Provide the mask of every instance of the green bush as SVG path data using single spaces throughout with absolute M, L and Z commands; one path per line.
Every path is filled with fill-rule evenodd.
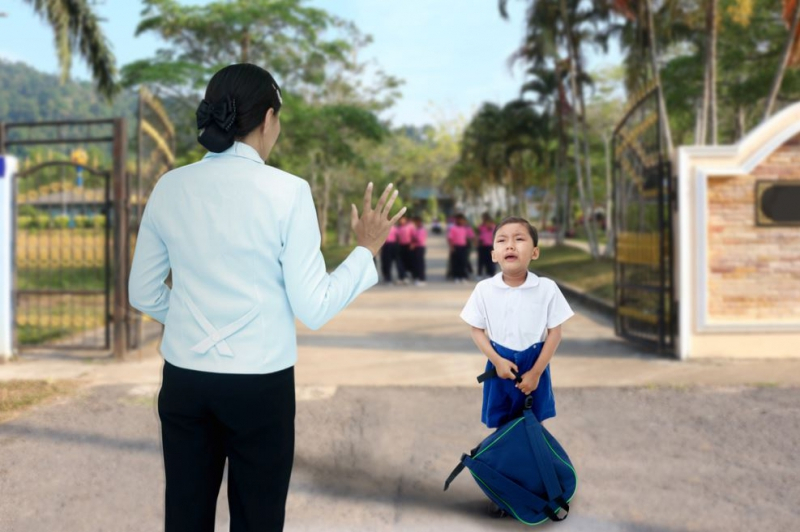
M 27 216 L 32 218 L 41 215 L 46 215 L 43 211 L 31 205 L 27 204 L 23 204 L 18 206 L 18 212 L 17 210 L 19 216 Z
M 60 229 L 64 229 L 68 227 L 70 219 L 68 215 L 58 215 L 53 220 L 55 227 Z
M 23 216 L 17 216 L 17 224 L 18 228 L 23 229 L 29 229 L 33 224 L 34 220 L 32 216 Z
M 74 217 L 75 227 L 78 228 L 90 228 L 91 224 L 88 216 L 84 215 L 77 215 Z
M 33 218 L 34 222 L 32 226 L 36 228 L 43 229 L 50 227 L 51 223 L 51 218 L 46 215 L 38 215 Z
M 96 214 L 90 219 L 91 227 L 96 228 L 104 228 L 106 225 L 106 216 L 101 214 Z

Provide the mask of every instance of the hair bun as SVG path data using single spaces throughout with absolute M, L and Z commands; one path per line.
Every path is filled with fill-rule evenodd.
M 215 124 L 211 124 L 200 131 L 197 138 L 199 143 L 211 152 L 219 153 L 225 151 L 233 145 L 234 141 L 234 136 L 233 132 L 224 130 Z
M 197 126 L 200 131 L 198 135 L 198 142 L 211 151 L 218 153 L 227 149 L 233 144 L 235 134 L 233 126 L 236 119 L 236 104 L 235 99 L 228 95 L 216 103 L 211 103 L 204 99 L 200 103 L 196 112 Z

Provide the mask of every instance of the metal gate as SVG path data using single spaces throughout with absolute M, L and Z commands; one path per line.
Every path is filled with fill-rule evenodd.
M 670 163 L 664 149 L 657 86 L 651 86 L 632 99 L 613 135 L 614 170 L 613 217 L 615 240 L 615 299 L 616 315 L 615 326 L 617 335 L 655 348 L 661 353 L 670 352 L 674 346 L 675 326 L 675 310 L 673 300 L 672 210 L 673 182 Z
M 21 160 L 21 168 L 15 177 L 16 201 L 14 241 L 11 248 L 15 258 L 13 294 L 15 306 L 15 344 L 19 349 L 44 348 L 51 350 L 111 350 L 118 359 L 124 357 L 127 302 L 128 209 L 125 166 L 126 136 L 124 119 L 95 120 L 0 124 L 0 152 L 13 154 Z M 83 146 L 110 145 L 110 169 L 104 170 L 89 158 Z M 53 145 L 77 147 L 71 154 L 53 150 L 42 158 L 40 148 Z

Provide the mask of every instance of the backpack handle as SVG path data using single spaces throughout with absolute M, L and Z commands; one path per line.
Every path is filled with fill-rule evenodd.
M 477 377 L 477 382 L 480 384 L 492 378 L 498 377 L 497 371 L 495 367 L 492 367 L 491 369 L 478 376 Z M 515 376 L 515 382 L 520 383 L 522 379 L 519 373 L 512 369 L 512 372 Z

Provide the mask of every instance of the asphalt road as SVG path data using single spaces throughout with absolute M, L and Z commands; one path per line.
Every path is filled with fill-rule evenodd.
M 563 524 L 543 524 L 542 528 L 569 531 L 705 531 L 796 530 L 800 519 L 800 471 L 796 454 L 800 444 L 800 389 L 791 387 L 655 388 L 570 388 L 557 391 L 558 417 L 544 422 L 569 452 L 580 478 L 570 517 Z M 480 392 L 477 388 L 395 387 L 340 387 L 334 391 L 299 388 L 296 458 L 287 511 L 287 531 L 468 531 L 521 529 L 522 525 L 510 519 L 494 520 L 484 515 L 485 498 L 467 473 L 458 478 L 447 493 L 442 491 L 443 482 L 461 455 L 489 432 L 479 424 Z M 81 389 L 76 395 L 38 408 L 0 426 L 0 530 L 7 532 L 160 531 L 163 514 L 163 473 L 153 386 L 116 385 Z M 223 485 L 217 513 L 218 531 L 227 530 L 227 501 Z

